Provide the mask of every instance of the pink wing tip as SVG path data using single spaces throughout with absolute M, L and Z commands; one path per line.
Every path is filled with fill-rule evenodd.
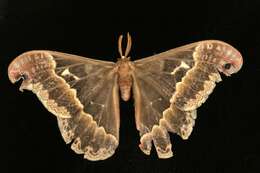
M 232 74 L 236 73 L 242 68 L 243 62 L 243 58 L 240 52 L 235 48 L 229 44 L 221 41 L 214 41 L 216 44 L 216 49 L 218 54 L 220 54 L 221 61 L 219 61 L 218 67 L 219 71 L 224 73 L 225 75 L 229 76 Z
M 22 76 L 20 69 L 19 71 L 19 66 L 16 61 L 18 60 L 16 59 L 12 61 L 8 68 L 8 74 L 9 80 L 13 83 L 17 82 Z
M 26 77 L 27 78 L 31 77 L 32 73 L 32 69 L 35 64 L 34 65 L 31 61 L 32 59 L 31 55 L 32 55 L 36 52 L 37 54 L 37 51 L 30 51 L 22 54 L 15 58 L 10 64 L 8 68 L 8 74 L 9 80 L 13 83 L 17 82 L 18 81 L 22 78 Z
M 243 58 L 241 54 L 237 49 L 236 51 L 236 61 L 235 59 L 234 64 L 237 70 L 236 72 L 237 72 L 242 68 L 243 62 Z

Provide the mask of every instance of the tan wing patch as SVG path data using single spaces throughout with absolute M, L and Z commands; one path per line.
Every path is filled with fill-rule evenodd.
M 159 158 L 168 158 L 173 156 L 172 147 L 172 145 L 169 136 L 168 131 L 175 133 L 176 133 L 184 139 L 187 140 L 190 135 L 192 131 L 195 124 L 196 114 L 196 110 L 184 112 L 175 107 L 170 107 L 163 112 L 163 116 L 160 120 L 158 125 L 154 125 L 151 131 L 152 132 L 146 133 L 142 136 L 141 137 L 139 146 L 140 148 L 145 154 L 150 155 L 150 153 L 152 146 L 152 140 L 154 144 Z
M 51 99 L 50 99 L 48 90 L 44 90 L 41 83 L 37 83 L 32 85 L 32 90 L 37 96 L 41 101 L 48 111 L 49 111 L 55 115 L 55 116 L 63 118 L 71 118 L 72 116 L 70 112 L 70 111 L 67 110 L 66 106 L 62 106 L 58 105 L 55 100 Z M 70 89 L 66 84 L 65 82 L 63 89 L 66 91 L 64 92 L 68 91 L 66 95 L 63 95 L 67 97 L 67 101 L 73 102 L 75 102 L 70 104 L 74 104 L 75 108 L 79 110 L 79 109 L 83 109 L 82 105 L 80 103 L 76 98 L 76 92 L 74 89 Z
M 183 61 L 181 61 L 181 63 L 177 68 L 173 68 L 175 69 L 171 72 L 171 75 L 175 75 L 177 71 L 179 71 L 181 68 L 188 69 L 191 67 Z
M 71 76 L 76 80 L 80 80 L 80 78 L 70 72 L 68 68 L 67 68 L 60 74 L 63 76 Z
M 145 154 L 150 155 L 150 153 L 152 145 L 152 140 L 154 144 L 159 158 L 168 158 L 173 156 L 172 149 L 171 151 L 172 146 L 171 144 L 169 135 L 167 131 L 164 127 L 155 125 L 152 130 L 151 132 L 145 134 L 140 138 L 140 142 L 139 146 L 140 148 Z
M 196 110 L 190 111 L 182 111 L 175 107 L 170 107 L 163 112 L 163 117 L 160 121 L 160 126 L 166 127 L 165 128 L 169 131 L 175 133 L 176 133 L 184 139 L 188 139 L 193 129 L 193 127 L 195 124 L 195 120 L 197 116 L 196 114 Z
M 216 85 L 215 83 L 221 81 L 221 78 L 219 73 L 216 68 L 212 67 L 212 65 L 204 62 L 200 60 L 202 55 L 199 54 L 195 51 L 193 54 L 194 59 L 195 63 L 194 67 L 188 71 L 181 81 L 176 84 L 176 91 L 173 95 L 170 101 L 172 104 L 172 106 L 176 106 L 180 109 L 184 111 L 189 111 L 194 110 L 199 107 L 205 102 L 208 97 L 212 92 Z

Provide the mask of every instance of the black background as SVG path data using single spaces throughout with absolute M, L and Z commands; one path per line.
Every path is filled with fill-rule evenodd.
M 8 1 L 0 0 L 0 70 L 1 106 L 2 142 L 5 155 L 1 156 L 6 162 L 0 163 L 7 167 L 8 172 L 85 172 L 177 172 L 236 172 L 251 173 L 260 172 L 259 137 L 259 105 L 260 45 L 260 1 L 204 1 L 174 1 L 170 4 L 146 2 L 146 5 L 134 4 L 130 1 L 115 6 L 109 2 L 100 2 L 93 4 L 76 1 L 18 1 Z M 183 141 L 179 136 L 171 134 L 171 140 L 173 144 L 174 157 L 164 160 L 159 160 L 154 149 L 149 157 L 145 155 L 138 148 L 139 136 L 134 123 L 134 112 L 133 99 L 129 102 L 120 101 L 121 115 L 120 144 L 114 155 L 105 161 L 91 162 L 74 153 L 64 142 L 57 127 L 56 118 L 44 108 L 35 95 L 27 91 L 23 93 L 18 91 L 19 84 L 13 85 L 9 82 L 7 75 L 8 64 L 18 55 L 28 50 L 39 49 L 55 50 L 100 59 L 115 61 L 119 56 L 117 52 L 117 39 L 120 34 L 125 34 L 129 31 L 133 38 L 133 45 L 131 53 L 132 60 L 138 59 L 176 47 L 193 42 L 206 39 L 218 39 L 229 43 L 238 49 L 244 57 L 244 65 L 240 72 L 229 78 L 223 76 L 223 82 L 219 83 L 205 104 L 198 109 L 198 116 L 194 130 L 188 141 Z

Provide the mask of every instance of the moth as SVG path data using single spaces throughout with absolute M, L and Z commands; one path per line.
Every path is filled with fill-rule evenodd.
M 239 71 L 243 63 L 242 57 L 238 50 L 225 42 L 214 40 L 209 40 L 197 42 L 180 47 L 142 59 L 130 61 L 129 53 L 132 45 L 131 37 L 128 33 L 126 50 L 122 52 L 122 34 L 119 38 L 118 45 L 120 57 L 116 63 L 91 59 L 83 57 L 59 52 L 44 50 L 35 50 L 23 53 L 12 61 L 8 68 L 9 80 L 13 83 L 23 79 L 20 90 L 31 90 L 48 110 L 57 117 L 58 124 L 62 137 L 67 144 L 71 143 L 72 150 L 79 154 L 84 154 L 84 158 L 94 161 L 107 159 L 113 155 L 119 143 L 120 112 L 119 107 L 120 95 L 122 100 L 128 101 L 133 93 L 135 109 L 135 123 L 140 135 L 140 149 L 149 156 L 153 142 L 159 158 L 169 158 L 173 155 L 171 143 L 168 132 L 176 133 L 183 139 L 188 139 L 193 129 L 197 115 L 195 110 L 201 106 L 212 92 L 216 84 L 221 81 L 220 72 L 228 76 Z

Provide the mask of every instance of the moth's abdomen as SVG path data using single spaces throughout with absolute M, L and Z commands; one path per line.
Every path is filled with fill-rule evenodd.
M 118 76 L 119 74 L 118 83 L 121 95 L 121 97 L 124 101 L 128 101 L 130 98 L 132 83 L 132 77 L 130 73 L 130 68 L 131 70 L 129 63 L 131 63 L 127 60 L 122 60 L 118 61 Z
M 128 101 L 130 99 L 131 89 L 132 83 L 132 79 L 130 75 L 122 77 L 119 77 L 118 83 L 119 81 L 119 86 L 121 94 L 121 97 L 124 101 Z

